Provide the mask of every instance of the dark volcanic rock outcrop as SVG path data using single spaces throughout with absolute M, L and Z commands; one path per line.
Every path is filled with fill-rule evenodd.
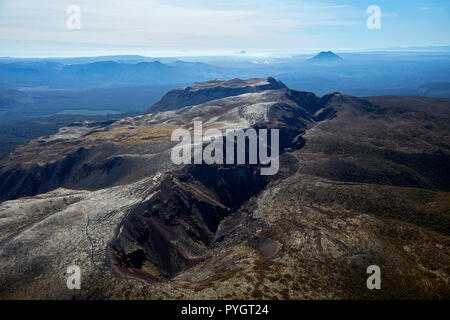
M 135 207 L 119 227 L 119 232 L 111 242 L 109 251 L 114 265 L 124 274 L 129 274 L 130 269 L 140 278 L 150 281 L 159 281 L 169 279 L 185 269 L 205 260 L 209 253 L 208 248 L 215 239 L 218 228 L 222 220 L 238 209 L 244 202 L 257 195 L 267 184 L 269 180 L 266 176 L 261 176 L 255 166 L 223 167 L 202 165 L 166 175 L 157 194 Z

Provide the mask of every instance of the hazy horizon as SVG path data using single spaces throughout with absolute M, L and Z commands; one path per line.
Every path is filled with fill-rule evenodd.
M 43 59 L 76 58 L 87 58 L 115 56 L 136 56 L 148 58 L 176 58 L 211 57 L 235 57 L 239 58 L 252 57 L 274 57 L 305 56 L 311 56 L 326 51 L 331 51 L 337 54 L 356 53 L 354 54 L 399 53 L 408 53 L 417 54 L 426 53 L 433 54 L 450 53 L 450 45 L 440 45 L 438 46 L 416 47 L 385 47 L 365 49 L 344 49 L 322 48 L 307 49 L 301 51 L 271 52 L 214 52 L 197 52 L 189 54 L 186 53 L 168 52 L 164 54 L 149 54 L 137 52 L 121 53 L 108 52 L 100 53 L 65 55 L 2 55 L 0 50 L 0 58 L 23 59 Z

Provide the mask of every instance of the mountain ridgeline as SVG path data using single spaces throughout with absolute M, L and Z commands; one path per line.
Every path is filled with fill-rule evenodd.
M 227 81 L 216 80 L 207 82 L 195 83 L 193 85 L 172 90 L 165 95 L 164 95 L 162 99 L 147 109 L 147 113 L 159 111 L 164 111 L 175 110 L 183 107 L 197 105 L 209 101 L 238 95 L 248 93 L 261 92 L 267 90 L 276 90 L 284 88 L 287 88 L 282 82 L 271 77 L 264 79 L 252 79 L 245 81 L 239 79 L 235 79 Z

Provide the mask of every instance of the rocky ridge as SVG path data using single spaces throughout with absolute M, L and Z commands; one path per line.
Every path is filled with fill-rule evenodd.
M 442 178 L 448 175 L 449 132 L 437 109 L 424 111 L 420 105 L 405 112 L 394 110 L 384 101 L 357 98 L 335 93 L 319 98 L 315 94 L 287 89 L 278 79 L 260 79 L 207 82 L 176 90 L 158 104 L 154 112 L 113 122 L 85 122 L 63 128 L 54 136 L 42 137 L 16 149 L 0 160 L 0 298 L 72 299 L 111 298 L 130 299 L 193 298 L 197 299 L 250 298 L 312 299 L 325 298 L 448 298 L 448 201 L 449 187 Z M 173 165 L 170 160 L 171 132 L 178 127 L 192 129 L 193 120 L 202 120 L 206 128 L 279 128 L 282 147 L 279 175 L 268 177 L 259 175 L 257 166 Z M 379 264 L 383 271 L 383 290 L 376 292 L 365 289 L 365 268 L 371 264 Z M 82 290 L 75 292 L 65 287 L 66 269 L 72 263 L 82 268 Z M 418 165 L 422 159 L 430 160 L 430 166 Z M 431 99 L 424 104 L 438 103 Z

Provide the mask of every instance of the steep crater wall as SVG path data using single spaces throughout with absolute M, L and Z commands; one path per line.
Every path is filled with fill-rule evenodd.
M 207 258 L 208 254 L 208 247 L 213 241 L 220 222 L 246 201 L 260 192 L 269 182 L 268 176 L 260 176 L 257 166 L 218 166 L 199 165 L 187 167 L 178 172 L 172 173 L 167 173 L 156 194 L 133 209 L 119 227 L 117 235 L 111 242 L 108 250 L 115 269 L 120 273 L 137 277 L 151 282 L 169 279 L 181 271 Z

